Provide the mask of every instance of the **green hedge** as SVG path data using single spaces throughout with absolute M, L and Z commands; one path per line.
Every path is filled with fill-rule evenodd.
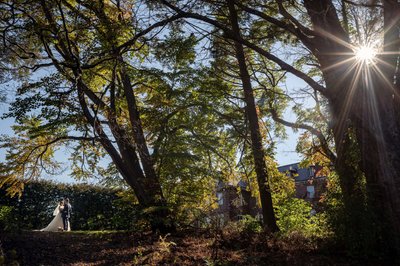
M 134 202 L 134 196 L 128 191 L 111 189 L 85 184 L 69 185 L 45 181 L 35 181 L 27 184 L 21 197 L 17 197 L 11 198 L 7 196 L 4 189 L 0 189 L 0 230 L 28 229 L 40 229 L 45 227 L 54 218 L 52 214 L 59 200 L 65 197 L 68 197 L 73 208 L 72 211 L 71 224 L 72 230 L 110 230 L 133 229 L 138 226 L 139 208 Z

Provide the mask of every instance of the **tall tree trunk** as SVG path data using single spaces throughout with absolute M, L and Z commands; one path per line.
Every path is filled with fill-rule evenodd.
M 378 96 L 383 97 L 379 100 L 380 106 L 380 111 L 385 152 L 385 161 L 381 163 L 381 179 L 387 201 L 385 203 L 389 210 L 387 214 L 391 222 L 390 225 L 393 229 L 393 234 L 396 238 L 394 243 L 400 255 L 400 15 L 400 2 L 396 0 L 384 0 L 384 45 L 383 43 L 384 52 L 377 63 L 377 67 L 380 69 L 381 73 L 377 72 L 373 73 L 377 76 L 374 83 L 373 82 L 375 91 Z
M 329 99 L 332 120 L 331 123 L 335 146 L 336 153 L 335 170 L 338 175 L 340 187 L 342 192 L 343 206 L 340 216 L 339 224 L 335 224 L 340 238 L 346 242 L 350 250 L 357 251 L 364 250 L 371 244 L 364 241 L 373 222 L 367 214 L 365 189 L 364 188 L 364 175 L 360 166 L 362 150 L 357 140 L 357 131 L 355 127 L 348 118 L 349 114 L 346 110 L 346 99 L 350 97 L 346 91 L 342 90 Z M 344 74 L 331 71 L 325 78 L 327 84 L 327 88 L 331 90 L 337 89 L 334 84 L 337 79 L 330 79 L 329 76 L 336 77 Z
M 255 166 L 262 210 L 264 220 L 264 224 L 270 231 L 275 232 L 279 230 L 277 226 L 273 206 L 271 192 L 268 179 L 268 173 L 265 161 L 265 154 L 262 142 L 262 139 L 260 131 L 259 122 L 250 76 L 248 72 L 243 45 L 235 41 L 234 45 L 236 57 L 239 65 L 240 74 L 246 103 L 246 112 L 249 123 L 252 145 L 252 150 Z M 239 28 L 237 12 L 233 0 L 228 0 L 229 14 L 230 23 L 234 32 L 238 35 L 240 35 L 240 28 Z
M 357 126 L 357 138 L 360 144 L 361 150 L 362 168 L 365 173 L 368 199 L 368 204 L 375 216 L 375 220 L 379 221 L 382 241 L 379 246 L 383 249 L 389 248 L 400 252 L 400 168 L 400 134 L 398 122 L 399 117 L 396 113 L 396 107 L 400 105 L 399 97 L 394 95 L 393 87 L 378 73 L 372 71 L 368 74 L 370 78 L 364 78 L 365 85 L 361 88 L 365 95 L 362 101 L 364 104 L 358 111 L 357 116 L 354 120 Z
M 136 149 L 139 155 L 141 164 L 143 166 L 144 176 L 140 181 L 149 198 L 149 202 L 145 202 L 143 205 L 148 208 L 145 211 L 150 221 L 153 231 L 158 230 L 162 232 L 167 232 L 174 231 L 175 227 L 172 221 L 172 217 L 163 194 L 159 178 L 154 168 L 154 162 L 149 152 L 145 138 L 139 111 L 137 107 L 136 100 L 130 78 L 126 71 L 126 67 L 121 57 L 120 59 L 121 64 L 121 77 L 128 108 L 130 122 L 132 130 L 133 138 L 135 142 Z

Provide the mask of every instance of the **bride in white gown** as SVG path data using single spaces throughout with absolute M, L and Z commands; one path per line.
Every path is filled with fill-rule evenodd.
M 41 231 L 63 231 L 64 226 L 63 225 L 63 220 L 61 214 L 61 213 L 64 208 L 64 204 L 63 200 L 61 200 L 55 209 L 53 213 L 53 216 L 55 216 L 48 226 L 40 230 Z M 68 223 L 68 231 L 70 231 L 70 226 Z

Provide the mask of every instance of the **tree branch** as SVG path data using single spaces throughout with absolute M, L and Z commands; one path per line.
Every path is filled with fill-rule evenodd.
M 297 123 L 290 122 L 283 119 L 278 115 L 275 109 L 274 109 L 271 105 L 269 110 L 273 119 L 273 120 L 286 126 L 289 127 L 296 129 L 303 129 L 308 131 L 314 135 L 319 139 L 321 147 L 329 159 L 333 162 L 336 160 L 336 156 L 331 150 L 329 147 L 328 143 L 324 136 L 320 131 L 316 129 L 311 126 L 305 124 Z
M 325 88 L 306 74 L 290 65 L 285 62 L 257 45 L 249 41 L 244 39 L 233 31 L 217 21 L 205 16 L 189 12 L 184 11 L 178 8 L 165 0 L 160 1 L 168 7 L 184 17 L 188 18 L 192 18 L 198 20 L 206 22 L 224 31 L 226 37 L 243 44 L 244 45 L 277 64 L 284 70 L 289 72 L 303 80 L 311 87 L 315 90 L 319 91 L 322 95 L 327 96 L 327 92 Z
M 249 13 L 257 16 L 281 28 L 282 29 L 287 30 L 293 34 L 300 39 L 301 39 L 304 44 L 311 50 L 312 50 L 311 40 L 309 36 L 316 36 L 315 32 L 308 28 L 304 26 L 286 11 L 282 5 L 281 1 L 278 1 L 278 5 L 280 12 L 283 16 L 291 21 L 294 25 L 289 24 L 267 15 L 267 14 L 256 9 L 248 7 L 237 1 L 234 3 L 240 8 L 245 11 Z

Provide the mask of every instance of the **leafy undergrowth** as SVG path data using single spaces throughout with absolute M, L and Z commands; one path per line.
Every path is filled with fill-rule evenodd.
M 20 265 L 154 265 L 381 265 L 383 261 L 363 261 L 348 258 L 336 247 L 327 248 L 326 244 L 323 249 L 317 241 L 311 241 L 295 235 L 282 239 L 267 236 L 263 234 L 230 234 L 211 234 L 206 232 L 192 231 L 181 232 L 174 235 L 161 236 L 149 233 L 119 232 L 114 231 L 68 232 L 50 232 L 25 231 L 18 233 L 8 233 L 1 236 L 2 245 L 6 255 L 6 264 L 13 260 L 18 261 Z

